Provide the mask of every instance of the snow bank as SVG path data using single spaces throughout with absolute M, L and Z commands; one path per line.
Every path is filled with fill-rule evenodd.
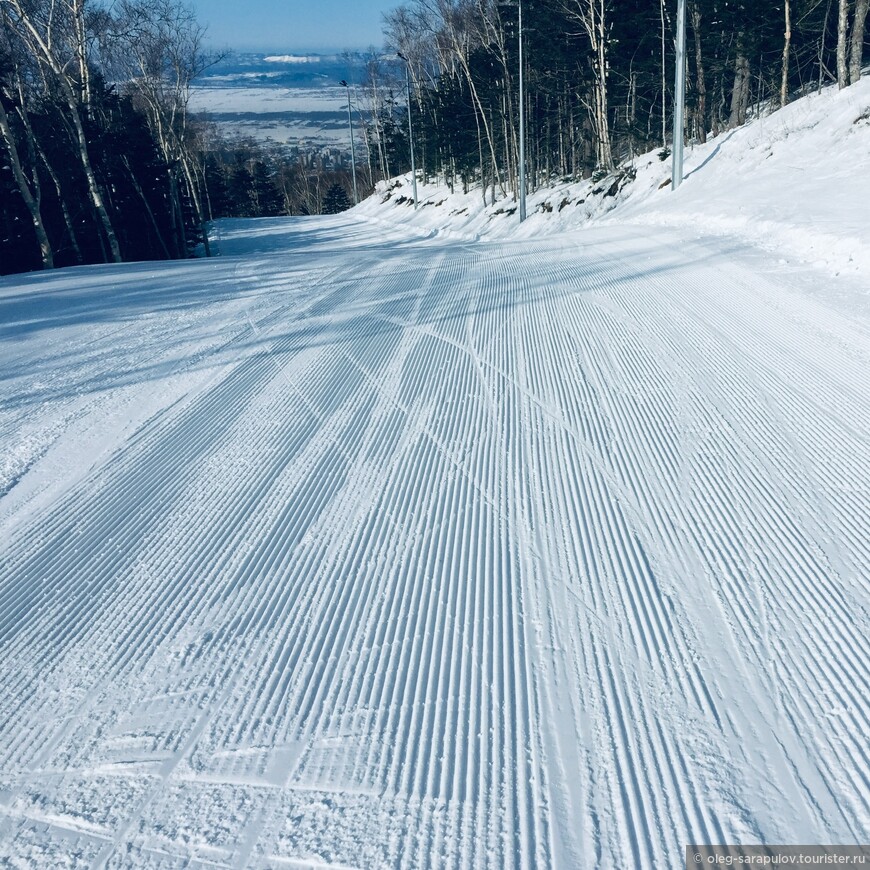
M 832 87 L 687 150 L 684 183 L 676 193 L 670 189 L 671 159 L 660 160 L 657 150 L 633 159 L 602 180 L 555 184 L 528 197 L 528 220 L 520 227 L 511 196 L 484 206 L 480 190 L 451 193 L 444 183 L 419 185 L 421 209 L 412 213 L 410 175 L 380 185 L 375 195 L 358 207 L 362 213 L 425 228 L 443 228 L 467 238 L 490 237 L 527 237 L 562 232 L 604 222 L 646 223 L 688 229 L 695 233 L 735 236 L 785 258 L 822 267 L 827 273 L 870 276 L 870 238 L 865 214 L 870 197 L 870 77 L 841 92 Z

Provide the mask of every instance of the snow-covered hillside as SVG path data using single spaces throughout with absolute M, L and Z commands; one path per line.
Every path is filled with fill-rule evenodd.
M 360 208 L 366 213 L 425 227 L 447 227 L 471 237 L 518 238 L 551 234 L 607 221 L 652 224 L 730 236 L 761 246 L 791 264 L 821 268 L 829 275 L 858 273 L 870 278 L 870 234 L 868 230 L 868 204 L 870 200 L 870 75 L 857 84 L 840 92 L 831 87 L 702 144 L 686 150 L 685 181 L 676 193 L 670 189 L 671 159 L 661 160 L 655 151 L 624 164 L 617 173 L 594 182 L 558 184 L 529 196 L 527 222 L 519 228 L 513 198 L 501 199 L 484 209 L 480 190 L 450 195 L 444 184 L 419 185 L 421 209 L 412 215 L 410 175 L 381 189 Z
M 615 198 L 589 194 L 586 203 L 535 215 L 520 230 L 466 207 L 396 205 L 398 190 L 338 217 L 223 222 L 212 261 L 76 268 L 0 279 L 0 866 L 22 867 L 491 868 L 682 867 L 685 843 L 865 843 L 870 832 L 870 322 L 867 235 L 850 190 L 834 180 L 847 169 L 800 157 L 799 134 L 814 160 L 816 141 L 867 143 L 866 88 L 828 95 L 827 118 L 774 142 L 769 160 L 760 142 L 760 123 L 689 157 L 690 176 L 677 194 L 656 191 L 666 166 L 638 164 L 637 179 Z M 595 196 L 611 223 L 568 231 Z M 795 131 L 822 101 L 788 109 Z M 795 260 L 799 230 L 821 246 Z M 584 198 L 582 185 L 535 197 Z M 723 223 L 741 201 L 744 224 Z

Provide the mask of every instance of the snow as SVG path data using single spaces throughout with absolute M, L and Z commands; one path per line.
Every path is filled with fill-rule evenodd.
M 562 233 L 580 226 L 633 222 L 740 239 L 801 267 L 812 266 L 834 276 L 852 274 L 864 280 L 870 273 L 870 259 L 866 215 L 870 194 L 870 75 L 842 92 L 832 88 L 794 102 L 781 110 L 687 150 L 683 185 L 675 192 L 670 189 L 671 159 L 661 160 L 655 151 L 626 162 L 636 173 L 636 180 L 623 179 L 615 196 L 606 195 L 616 177 L 580 183 L 560 183 L 529 196 L 527 223 L 518 228 L 514 199 L 501 197 L 484 209 L 479 191 L 451 195 L 444 184 L 418 185 L 422 209 L 412 215 L 410 175 L 391 193 L 393 206 L 403 196 L 401 220 L 413 226 L 450 229 L 471 238 L 520 238 Z M 361 209 L 372 216 L 395 218 L 395 210 L 383 208 L 383 185 L 380 198 L 372 197 Z
M 326 86 L 312 88 L 267 86 L 236 86 L 198 86 L 191 89 L 190 107 L 193 112 L 208 112 L 219 124 L 223 130 L 245 136 L 291 144 L 314 143 L 326 146 L 344 146 L 349 142 L 346 111 L 346 92 L 343 88 Z M 257 73 L 258 77 L 269 77 L 268 73 Z M 232 78 L 237 81 L 243 77 L 236 75 Z
M 789 108 L 760 122 L 690 154 L 686 184 L 676 193 L 657 190 L 668 166 L 638 158 L 637 179 L 611 198 L 580 184 L 534 195 L 527 224 L 483 210 L 479 197 L 426 188 L 427 205 L 415 214 L 395 187 L 339 217 L 222 222 L 214 260 L 89 267 L 0 279 L 0 456 L 0 863 L 15 867 L 571 868 L 680 866 L 686 842 L 860 843 L 869 834 L 870 432 L 867 232 L 857 207 L 867 200 L 867 125 L 857 119 L 870 93 L 864 85 Z M 560 211 L 561 197 L 588 200 Z
M 208 86 L 191 88 L 191 110 L 224 113 L 252 114 L 271 113 L 291 113 L 296 114 L 337 112 L 346 111 L 346 90 L 340 87 L 301 88 L 227 87 Z
M 227 133 L 301 146 L 348 147 L 347 92 L 338 82 L 355 77 L 346 62 L 336 55 L 279 55 L 244 54 L 231 56 L 199 77 L 190 94 L 190 107 L 195 112 L 208 112 L 212 120 Z M 358 132 L 362 129 L 360 117 L 355 115 Z M 358 101 L 352 92 L 354 104 Z

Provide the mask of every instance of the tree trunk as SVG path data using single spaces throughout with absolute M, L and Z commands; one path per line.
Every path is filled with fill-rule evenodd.
M 819 73 L 818 88 L 818 94 L 822 93 L 826 68 L 824 61 L 825 53 L 826 38 L 828 27 L 828 21 L 832 4 L 832 0 L 828 0 L 824 21 L 821 31 L 818 56 Z
M 474 83 L 470 68 L 464 56 L 460 52 L 459 60 L 467 81 L 475 110 L 475 116 L 482 122 L 484 131 L 489 148 L 493 169 L 503 197 L 507 195 L 498 168 L 498 163 L 495 152 L 493 135 L 487 120 L 485 112 Z M 482 145 L 478 131 L 479 146 L 482 151 Z
M 75 31 L 75 46 L 77 63 L 79 68 L 80 88 L 80 96 L 81 102 L 90 118 L 91 106 L 91 93 L 90 78 L 87 57 L 87 41 L 84 11 L 84 0 L 72 0 L 71 10 L 73 15 Z
M 170 224 L 172 231 L 172 239 L 177 258 L 181 259 L 187 257 L 187 241 L 183 210 L 181 202 L 181 195 L 175 171 L 172 167 L 168 167 L 167 174 L 170 190 Z
M 43 269 L 52 269 L 54 265 L 52 248 L 45 230 L 40 211 L 40 205 L 30 188 L 27 178 L 21 166 L 16 144 L 10 128 L 6 112 L 0 100 L 0 137 L 4 140 L 9 154 L 12 172 L 21 195 L 30 214 L 37 240 L 39 244 Z
M 740 52 L 736 58 L 735 67 L 735 76 L 732 94 L 728 128 L 732 129 L 745 123 L 748 105 L 751 74 L 749 60 L 744 53 Z
M 706 105 L 707 93 L 702 54 L 701 27 L 701 15 L 697 0 L 693 0 L 690 8 L 691 12 L 691 22 L 693 31 L 695 52 L 697 100 L 696 117 L 696 130 L 699 141 L 704 144 L 707 138 Z
M 506 169 L 506 176 L 510 181 L 511 192 L 514 202 L 517 198 L 517 187 L 516 174 L 513 161 L 513 154 L 511 144 L 511 137 L 508 123 L 507 96 L 504 92 L 502 98 L 502 129 Z
M 781 77 L 780 98 L 780 106 L 784 107 L 788 101 L 789 59 L 792 33 L 791 26 L 791 11 L 790 0 L 784 0 L 785 27 Z
M 480 181 L 483 204 L 485 208 L 487 204 L 487 181 L 485 173 L 484 163 L 483 148 L 480 123 L 477 114 L 475 110 L 475 119 L 477 134 Z M 465 189 L 465 179 L 463 179 L 464 188 L 464 192 L 468 192 Z
M 188 152 L 186 148 L 182 152 L 180 162 L 183 170 L 202 236 L 203 244 L 206 257 L 210 257 L 211 253 L 204 211 L 202 204 L 195 167 L 188 162 Z
M 849 6 L 849 0 L 839 0 L 837 39 L 837 77 L 839 90 L 845 88 L 848 84 L 847 49 L 848 16 Z
M 101 223 L 112 254 L 112 262 L 121 263 L 121 251 L 115 231 L 103 200 L 88 150 L 88 143 L 80 115 L 71 91 L 69 91 L 70 103 L 70 110 L 73 116 L 73 122 L 78 140 L 79 155 L 88 183 L 88 192 Z
M 42 162 L 53 184 L 61 210 L 70 244 L 74 252 L 76 263 L 82 263 L 83 259 L 76 233 L 67 202 L 62 190 L 58 176 L 51 164 L 32 128 L 26 106 L 26 96 L 20 75 L 18 75 L 18 99 L 15 104 L 16 110 L 32 150 L 34 162 L 38 159 Z M 37 172 L 34 168 L 34 179 L 38 180 Z
M 503 73 L 501 81 L 502 88 L 501 115 L 503 128 L 504 156 L 503 174 L 515 202 L 518 194 L 518 156 L 517 125 L 514 120 L 514 93 L 511 63 L 507 48 L 508 42 L 500 12 L 498 13 L 493 25 L 494 45 Z M 495 136 L 496 122 L 490 117 L 490 126 Z M 496 202 L 495 179 L 492 201 Z
M 69 240 L 75 256 L 76 263 L 81 264 L 84 259 L 78 241 L 76 232 L 66 199 L 63 193 L 58 175 L 50 163 L 38 140 L 34 138 L 34 142 L 38 155 L 51 179 L 60 205 L 63 218 Z
M 605 9 L 604 0 L 600 0 L 598 15 L 598 36 L 596 50 L 597 59 L 596 98 L 596 121 L 599 137 L 598 149 L 599 163 L 601 167 L 610 170 L 613 166 L 612 147 L 609 129 L 607 76 L 608 72 L 608 59 L 607 54 L 608 40 L 606 32 Z
M 854 16 L 851 38 L 849 76 L 850 84 L 854 84 L 861 79 L 861 70 L 863 59 L 863 53 L 865 25 L 870 5 L 870 0 L 857 0 Z
M 666 106 L 666 83 L 667 79 L 666 62 L 666 19 L 665 0 L 660 0 L 661 36 L 661 107 L 662 118 L 661 120 L 662 126 L 662 147 L 667 148 L 667 129 Z

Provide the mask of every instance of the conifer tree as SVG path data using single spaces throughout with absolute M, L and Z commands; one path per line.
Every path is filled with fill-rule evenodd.
M 343 186 L 337 183 L 333 183 L 327 191 L 323 203 L 323 213 L 328 215 L 331 214 L 336 214 L 351 208 L 351 201 L 346 191 Z

